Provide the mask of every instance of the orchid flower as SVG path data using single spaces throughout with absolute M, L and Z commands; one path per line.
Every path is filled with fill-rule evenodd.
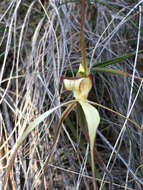
M 96 131 L 98 126 L 100 122 L 100 117 L 98 112 L 96 108 L 89 104 L 87 100 L 88 95 L 92 87 L 93 80 L 92 79 L 92 75 L 90 74 L 84 76 L 84 72 L 85 73 L 83 68 L 82 65 L 80 65 L 79 70 L 77 74 L 78 76 L 77 77 L 62 77 L 62 81 L 65 88 L 66 89 L 73 92 L 74 97 L 81 106 L 82 109 L 86 119 L 87 124 L 88 132 L 90 147 L 91 154 L 92 172 L 94 179 L 95 177 L 95 172 L 94 155 L 94 144 L 96 135 Z M 94 189 L 96 189 L 96 183 L 95 178 L 93 181 Z M 83 76 L 80 76 L 78 75 L 82 75 Z

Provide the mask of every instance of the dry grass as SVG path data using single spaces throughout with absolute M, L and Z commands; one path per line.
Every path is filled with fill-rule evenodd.
M 0 94 L 0 190 L 2 185 L 4 171 L 7 166 L 9 156 L 14 145 L 17 139 L 22 132 L 37 116 L 51 108 L 60 105 L 61 103 L 71 99 L 72 95 L 61 88 L 60 79 L 62 75 L 66 75 L 67 70 L 74 76 L 74 68 L 78 68 L 81 61 L 80 42 L 80 5 L 78 1 L 68 2 L 58 0 L 46 1 L 43 7 L 40 1 L 5 0 L 0 3 Z M 142 81 L 134 79 L 134 75 L 142 76 L 142 55 L 138 55 L 138 50 L 143 49 L 142 42 L 142 32 L 143 24 L 141 12 L 142 12 L 142 0 L 137 2 L 116 0 L 117 1 L 111 1 L 88 1 L 86 8 L 85 29 L 86 49 L 88 62 L 90 69 L 96 63 L 136 51 L 136 56 L 121 63 L 110 67 L 118 69 L 132 74 L 132 78 L 126 78 L 121 76 L 105 73 L 94 73 L 94 87 L 89 97 L 89 99 L 118 112 L 125 116 L 126 119 L 99 106 L 99 111 L 102 119 L 98 132 L 96 143 L 97 149 L 100 154 L 112 177 L 114 189 L 126 189 L 134 190 L 136 189 L 143 190 L 143 171 L 142 167 L 143 163 L 143 142 L 142 131 L 128 121 L 128 117 L 142 127 L 143 117 Z M 64 189 L 68 190 L 73 189 L 92 189 L 91 170 L 88 157 L 89 147 L 86 142 L 79 129 L 75 110 L 65 122 L 63 126 L 55 153 L 52 157 L 49 167 L 45 176 L 45 183 L 46 189 Z M 20 148 L 16 157 L 10 177 L 9 184 L 9 190 L 15 189 L 22 190 L 41 189 L 41 172 L 51 147 L 57 124 L 63 110 L 59 110 L 46 119 L 29 135 Z M 110 177 L 105 175 L 103 171 L 97 165 L 97 176 L 99 183 L 99 189 L 109 190 L 108 184 L 110 181 Z M 100 185 L 105 181 L 105 186 Z

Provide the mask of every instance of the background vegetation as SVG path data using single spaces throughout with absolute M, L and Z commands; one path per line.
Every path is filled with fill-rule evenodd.
M 32 121 L 47 110 L 71 99 L 73 95 L 62 88 L 61 81 L 61 76 L 75 76 L 75 71 L 81 62 L 80 33 L 80 27 L 81 7 L 79 0 L 69 1 L 63 0 L 47 0 L 43 1 L 23 0 L 5 0 L 0 2 L 0 146 L 0 188 L 3 182 L 3 177 L 10 153 L 18 137 L 21 133 L 29 124 Z M 94 85 L 88 99 L 99 104 L 98 108 L 101 118 L 101 122 L 97 132 L 96 147 L 106 166 L 109 172 L 108 176 L 96 163 L 97 180 L 99 189 L 108 190 L 112 178 L 113 182 L 113 189 L 118 189 L 143 190 L 143 140 L 141 127 L 143 122 L 143 96 L 142 92 L 143 56 L 138 50 L 143 50 L 143 37 L 142 0 L 138 1 L 122 0 L 86 0 L 85 21 L 85 30 L 86 52 L 89 67 L 93 74 Z M 89 147 L 78 125 L 77 114 L 75 109 L 64 122 L 55 152 L 51 160 L 44 178 L 46 189 L 64 189 L 69 190 L 76 189 L 92 189 L 91 167 L 90 166 Z M 38 190 L 42 189 L 41 184 L 41 177 L 42 169 L 51 147 L 58 121 L 64 108 L 62 108 L 43 121 L 27 138 L 19 149 L 9 181 L 9 190 L 14 189 Z M 123 71 L 123 72 L 116 74 L 108 68 Z M 97 64 L 101 67 L 98 71 L 93 69 Z M 103 70 L 103 64 L 108 60 L 108 65 Z M 129 121 L 128 118 L 135 122 L 134 124 Z M 104 107 L 117 112 L 112 112 Z

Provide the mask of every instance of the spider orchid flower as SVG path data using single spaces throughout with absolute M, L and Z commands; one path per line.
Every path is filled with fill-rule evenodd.
M 92 81 L 92 76 L 91 74 L 87 76 L 85 76 L 83 75 L 79 77 L 62 77 L 62 81 L 64 86 L 66 90 L 73 91 L 73 93 L 74 97 L 81 106 L 85 116 L 88 130 L 88 134 L 90 143 L 91 156 L 92 170 L 93 177 L 95 178 L 95 173 L 94 154 L 94 144 L 96 135 L 96 131 L 98 126 L 100 122 L 100 117 L 98 112 L 97 109 L 90 104 L 88 102 L 87 98 L 89 93 L 92 88 L 93 80 Z M 93 181 L 94 189 L 96 189 L 96 184 L 95 180 Z M 80 72 L 82 67 L 79 68 L 79 73 L 82 73 Z

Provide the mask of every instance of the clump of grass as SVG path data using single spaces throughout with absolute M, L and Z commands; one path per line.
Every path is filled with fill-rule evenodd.
M 1 103 L 0 124 L 0 173 L 1 175 L 0 180 L 2 185 L 4 171 L 7 167 L 9 157 L 19 137 L 28 126 L 34 120 L 40 115 L 48 110 L 57 106 L 71 99 L 72 95 L 61 88 L 60 77 L 68 73 L 73 76 L 75 75 L 74 69 L 77 69 L 81 62 L 80 41 L 80 2 L 68 2 L 50 1 L 44 4 L 44 9 L 39 1 L 11 1 L 7 0 L 1 3 L 0 10 L 0 70 L 0 81 L 1 85 L 0 90 Z M 85 17 L 85 39 L 87 63 L 93 73 L 97 63 L 100 63 L 100 70 L 94 76 L 94 82 L 93 89 L 89 96 L 90 99 L 106 107 L 99 106 L 99 110 L 101 117 L 101 124 L 97 134 L 96 146 L 105 164 L 108 168 L 112 177 L 115 188 L 132 189 L 142 189 L 142 131 L 127 120 L 129 118 L 141 127 L 142 123 L 142 80 L 136 80 L 136 77 L 140 78 L 142 74 L 142 70 L 136 70 L 136 63 L 139 64 L 143 57 L 137 53 L 142 49 L 142 31 L 140 34 L 141 24 L 141 6 L 142 1 L 135 3 L 128 1 L 122 3 L 118 0 L 116 2 L 112 1 L 108 1 L 104 3 L 92 1 L 86 2 Z M 76 113 L 72 112 L 69 117 L 74 133 L 66 127 L 66 122 L 62 126 L 61 135 L 47 171 L 44 177 L 47 189 L 73 189 L 90 189 L 92 184 L 90 164 L 88 162 L 88 145 L 85 151 L 78 147 L 77 142 L 85 142 L 84 138 L 81 134 L 81 130 L 76 119 Z M 19 148 L 10 174 L 10 180 L 9 189 L 40 189 L 42 179 L 41 174 L 47 157 L 50 152 L 58 121 L 61 116 L 62 109 L 58 109 L 35 128 L 30 133 Z M 130 56 L 120 62 L 120 64 L 112 64 L 115 58 L 120 58 L 135 51 L 135 56 Z M 98 169 L 99 177 L 98 186 L 102 189 L 101 181 L 104 172 Z M 104 72 L 100 73 L 103 61 L 111 60 L 108 66 L 104 67 Z M 114 75 L 111 69 L 119 70 L 127 74 L 119 77 L 118 72 Z M 109 111 L 105 107 L 110 109 L 122 114 L 125 118 L 118 114 Z M 102 182 L 109 184 L 109 175 Z M 104 184 L 104 188 L 109 190 L 108 185 Z

